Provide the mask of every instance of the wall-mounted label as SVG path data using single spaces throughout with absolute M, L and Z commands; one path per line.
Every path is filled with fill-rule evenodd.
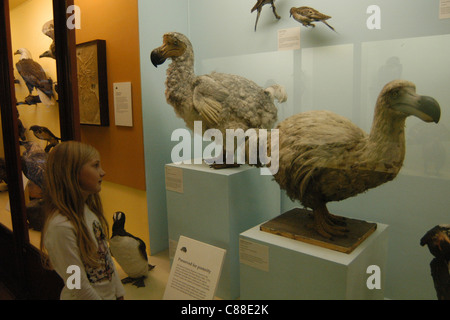
M 278 30 L 278 49 L 279 51 L 286 50 L 296 50 L 300 49 L 300 27 L 293 27 L 295 28 L 283 29 Z
M 450 18 L 450 0 L 440 0 L 439 14 L 439 18 L 441 19 L 445 19 Z
M 115 122 L 116 126 L 126 126 L 131 127 L 133 126 L 132 109 L 132 97 L 131 82 L 125 82 L 121 83 L 113 83 L 114 89 L 114 98 L 115 118 Z

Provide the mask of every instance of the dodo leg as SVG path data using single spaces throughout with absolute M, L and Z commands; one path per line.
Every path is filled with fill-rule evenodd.
M 337 224 L 343 224 L 344 218 L 340 217 L 330 214 L 326 206 L 325 205 L 321 205 L 313 209 L 313 213 L 314 219 L 313 227 L 319 234 L 328 239 L 330 239 L 334 236 L 346 236 L 346 232 L 349 230 L 343 226 Z

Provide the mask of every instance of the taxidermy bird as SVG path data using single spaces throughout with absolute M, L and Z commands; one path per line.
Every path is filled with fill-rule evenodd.
M 274 2 L 276 0 L 258 0 L 257 2 L 251 10 L 251 14 L 252 13 L 256 10 L 257 10 L 257 15 L 255 25 L 255 30 L 256 32 L 258 22 L 262 9 L 263 6 L 267 4 L 271 4 L 272 9 L 275 16 L 278 21 L 281 17 L 277 14 L 276 9 Z
M 44 151 L 48 153 L 51 149 L 57 145 L 61 139 L 55 136 L 48 128 L 43 126 L 34 125 L 30 127 L 30 130 L 33 131 L 35 137 L 36 137 L 41 140 L 46 140 L 47 144 Z
M 316 10 L 310 7 L 303 6 L 298 8 L 294 7 L 293 6 L 290 10 L 290 16 L 294 18 L 296 21 L 300 22 L 303 26 L 307 27 L 312 26 L 310 27 L 314 27 L 316 26 L 312 22 L 318 21 L 322 22 L 328 26 L 328 27 L 334 31 L 336 30 L 325 21 L 329 19 L 332 17 L 327 15 L 323 14 Z
M 136 237 L 125 231 L 125 214 L 122 212 L 116 212 L 113 216 L 114 221 L 112 229 L 112 235 L 110 241 L 110 249 L 112 254 L 117 261 L 128 276 L 128 277 L 122 280 L 122 283 L 131 283 L 138 287 L 145 287 L 144 280 L 148 275 L 148 271 L 153 269 L 155 266 L 149 264 L 145 244 L 140 238 Z
M 450 300 L 450 225 L 443 225 L 445 224 L 436 226 L 431 229 L 421 238 L 420 242 L 421 246 L 427 245 L 431 254 L 435 257 L 430 264 L 432 279 L 433 277 L 434 286 L 439 300 Z
M 31 94 L 26 97 L 25 98 L 23 102 L 18 102 L 15 104 L 20 105 L 38 105 L 36 104 L 41 103 L 41 99 L 40 99 L 39 95 L 31 95 Z
M 54 99 L 53 86 L 53 82 L 51 78 L 47 76 L 44 70 L 41 65 L 33 60 L 30 52 L 26 48 L 21 48 L 15 52 L 15 55 L 20 54 L 20 60 L 16 64 L 17 70 L 22 77 L 28 89 L 30 96 L 34 88 L 37 90 L 39 96 L 42 103 L 48 105 L 52 105 L 55 103 Z
M 286 92 L 282 86 L 274 85 L 265 90 L 252 81 L 237 75 L 218 73 L 214 72 L 206 75 L 197 76 L 194 72 L 194 53 L 191 43 L 187 37 L 180 33 L 172 32 L 163 35 L 163 45 L 151 52 L 151 61 L 155 67 L 165 62 L 169 58 L 173 59 L 167 70 L 166 89 L 165 93 L 167 102 L 174 108 L 176 115 L 182 118 L 189 129 L 194 130 L 194 121 L 202 121 L 203 132 L 209 129 L 219 129 L 223 136 L 223 141 L 226 141 L 226 129 L 241 129 L 245 131 L 250 128 L 263 128 L 268 129 L 272 128 L 277 120 L 277 108 L 274 103 L 274 97 L 281 103 L 287 100 Z
M 383 88 L 377 99 L 372 127 L 369 135 L 346 118 L 329 111 L 310 111 L 294 115 L 281 122 L 277 127 L 279 131 L 279 147 L 271 146 L 271 139 L 268 139 L 268 150 L 278 150 L 279 154 L 271 155 L 279 158 L 279 169 L 273 176 L 280 186 L 293 201 L 298 200 L 303 206 L 312 209 L 313 222 L 311 226 L 323 237 L 329 239 L 335 236 L 344 236 L 348 230 L 345 226 L 345 218 L 332 215 L 327 208 L 327 202 L 339 201 L 359 194 L 394 179 L 401 168 L 405 155 L 405 120 L 409 115 L 413 115 L 426 122 L 438 122 L 440 118 L 440 106 L 433 98 L 418 95 L 414 84 L 408 81 L 398 80 L 389 83 Z
M 50 38 L 52 39 L 52 42 L 49 48 L 50 49 L 46 51 L 40 55 L 40 58 L 46 57 L 56 59 L 55 53 L 55 49 L 54 30 L 54 24 L 52 19 L 44 24 L 42 28 L 42 32 Z
M 28 179 L 34 183 L 40 188 L 42 189 L 44 184 L 44 178 L 43 176 L 47 159 L 47 154 L 40 146 L 37 142 L 31 141 L 24 141 L 26 142 L 19 141 L 20 145 L 24 146 L 25 150 L 22 154 L 22 170 L 24 174 Z

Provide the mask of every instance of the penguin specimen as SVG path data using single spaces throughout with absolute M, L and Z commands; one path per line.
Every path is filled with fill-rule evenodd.
M 420 242 L 421 246 L 427 246 L 431 254 L 435 257 L 430 263 L 431 275 L 433 279 L 434 285 L 437 295 L 438 300 L 450 300 L 450 225 L 443 224 L 435 226 L 431 229 L 421 238 Z
M 118 211 L 113 216 L 112 235 L 110 241 L 110 249 L 113 256 L 128 276 L 128 277 L 122 280 L 122 283 L 131 283 L 138 287 L 145 287 L 144 279 L 148 277 L 148 271 L 153 269 L 156 266 L 148 264 L 148 257 L 146 251 L 146 244 L 140 239 L 125 231 L 125 213 Z

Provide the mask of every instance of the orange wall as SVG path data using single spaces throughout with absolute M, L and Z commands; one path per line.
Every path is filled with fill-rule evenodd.
M 75 5 L 79 6 L 81 11 L 81 29 L 76 30 L 76 44 L 98 39 L 106 40 L 110 127 L 81 126 L 81 140 L 95 146 L 101 153 L 102 165 L 106 173 L 105 180 L 145 191 L 145 170 L 143 138 L 139 46 L 138 0 L 75 0 Z M 133 110 L 133 127 L 121 127 L 115 125 L 113 87 L 113 82 L 132 82 Z

